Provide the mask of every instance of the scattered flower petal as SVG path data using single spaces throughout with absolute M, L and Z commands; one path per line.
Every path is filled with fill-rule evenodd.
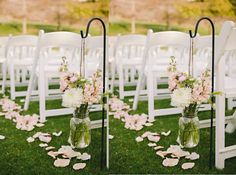
M 54 166 L 57 167 L 65 167 L 69 165 L 70 161 L 70 159 L 59 159 L 59 158 L 54 161 Z
M 161 132 L 161 135 L 168 136 L 170 135 L 171 131 L 170 129 L 168 132 Z
M 183 163 L 181 167 L 181 168 L 185 170 L 188 169 L 192 169 L 195 165 L 195 163 L 194 162 L 191 162 L 187 163 Z
M 148 135 L 147 137 L 149 141 L 154 142 L 158 142 L 160 140 L 160 136 L 158 135 L 154 136 L 152 135 Z
M 28 143 L 34 142 L 36 140 L 32 137 L 28 137 L 27 140 Z
M 37 123 L 36 126 L 38 127 L 42 127 L 46 124 L 42 123 Z
M 56 148 L 52 146 L 51 146 L 49 146 L 44 149 L 48 151 L 54 149 Z
M 0 136 L 0 140 L 4 140 L 5 138 L 5 136 L 1 135 Z
M 154 124 L 152 123 L 146 123 L 145 126 L 148 126 L 146 127 L 151 126 Z
M 158 150 L 164 148 L 163 146 L 158 146 L 154 147 L 154 150 Z
M 77 159 L 80 159 L 86 161 L 84 160 L 88 160 L 91 159 L 91 155 L 90 155 L 87 153 L 83 153 L 82 155 L 78 156 L 77 155 Z
M 143 138 L 139 136 L 135 139 L 137 143 L 138 142 L 142 142 L 143 140 Z
M 59 133 L 55 132 L 51 133 L 55 136 L 59 137 L 62 133 L 62 131 L 57 132 Z
M 148 143 L 149 148 L 150 147 L 154 147 L 157 146 L 156 143 Z
M 195 152 L 193 152 L 189 155 L 188 155 L 185 157 L 186 159 L 195 160 L 200 158 L 200 155 Z
M 162 166 L 168 167 L 172 167 L 177 165 L 179 161 L 179 159 L 165 158 L 162 163 L 164 165 Z
M 160 151 L 160 150 L 156 152 L 156 155 L 161 156 L 159 157 L 165 158 L 166 155 L 169 154 L 169 153 L 165 151 Z
M 48 144 L 44 143 L 40 143 L 39 146 L 42 147 L 48 147 Z
M 58 154 L 58 152 L 49 151 L 47 154 L 53 158 L 55 159 Z
M 84 169 L 86 167 L 86 163 L 77 163 L 73 165 L 73 169 L 76 170 Z
M 40 135 L 39 138 L 39 140 L 43 142 L 48 143 L 51 141 L 52 137 L 50 136 Z

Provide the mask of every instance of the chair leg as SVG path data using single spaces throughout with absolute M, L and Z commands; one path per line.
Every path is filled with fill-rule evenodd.
M 31 76 L 30 77 L 30 78 L 27 90 L 26 97 L 25 96 L 24 110 L 28 110 L 29 106 L 30 98 L 34 85 L 36 82 L 34 81 L 35 79 L 35 75 L 33 72 Z
M 144 73 L 144 70 L 141 70 L 139 74 L 138 82 L 137 85 L 134 97 L 133 108 L 133 110 L 136 110 L 138 105 L 140 91 L 141 91 L 142 84 L 144 75 L 143 71 Z
M 40 68 L 39 71 L 38 85 L 39 87 L 39 99 L 40 115 L 40 121 L 43 122 L 46 120 L 46 99 L 45 94 L 46 96 L 45 87 L 45 75 L 42 68 Z
M 124 81 L 123 68 L 120 64 L 118 69 L 119 79 L 119 97 L 120 99 L 124 99 Z
M 221 150 L 225 148 L 225 96 L 223 95 L 219 96 L 217 96 L 216 101 L 216 129 L 215 127 L 216 132 L 215 137 L 216 137 L 215 142 L 215 164 L 216 168 L 221 169 L 223 169 L 225 165 L 225 159 L 223 154 L 222 156 Z
M 10 65 L 10 89 L 11 99 L 14 100 L 15 100 L 15 78 L 14 69 L 14 65 Z
M 153 74 L 150 72 L 148 72 L 147 81 L 147 85 L 148 101 L 148 114 L 149 120 L 154 120 L 154 81 Z
M 2 83 L 2 93 L 5 94 L 6 78 L 6 73 L 7 69 L 6 71 L 7 66 L 6 68 L 6 63 L 3 63 L 2 66 L 2 72 L 3 76 Z

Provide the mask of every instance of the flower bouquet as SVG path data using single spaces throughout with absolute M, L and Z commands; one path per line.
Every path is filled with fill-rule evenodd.
M 172 92 L 171 97 L 171 105 L 177 107 L 183 108 L 182 116 L 179 120 L 179 129 L 177 141 L 182 147 L 194 147 L 198 145 L 200 137 L 199 134 L 199 120 L 197 114 L 201 103 L 207 103 L 211 95 L 211 87 L 212 89 L 211 80 L 211 75 L 208 69 L 203 72 L 199 77 L 195 78 L 189 74 L 184 72 L 181 72 L 177 70 L 176 62 L 174 57 L 171 58 L 170 66 L 168 68 L 169 77 L 168 81 L 169 89 Z
M 96 71 L 90 79 L 86 79 L 80 74 L 82 73 L 70 72 L 68 69 L 67 62 L 65 57 L 64 57 L 59 71 L 61 72 L 60 81 L 60 90 L 64 93 L 62 96 L 62 106 L 72 108 L 74 108 L 74 113 L 71 119 L 70 124 L 70 135 L 68 141 L 72 147 L 79 148 L 85 148 L 90 144 L 91 140 L 90 125 L 89 110 L 89 106 L 100 102 L 102 95 L 102 80 L 101 71 Z

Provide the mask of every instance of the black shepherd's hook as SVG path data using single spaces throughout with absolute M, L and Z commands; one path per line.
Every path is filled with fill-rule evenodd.
M 80 31 L 81 35 L 82 38 L 86 38 L 88 36 L 91 23 L 96 20 L 101 22 L 103 29 L 103 99 L 102 120 L 102 132 L 101 149 L 101 169 L 105 168 L 104 167 L 104 164 L 106 160 L 104 154 L 104 144 L 105 132 L 104 128 L 105 120 L 105 107 L 104 109 L 105 101 L 105 95 L 104 97 L 105 91 L 105 85 L 106 67 L 106 28 L 105 24 L 102 19 L 98 18 L 92 18 L 88 23 L 86 29 L 86 31 L 85 36 L 82 30 Z
M 204 17 L 200 18 L 197 22 L 195 26 L 195 31 L 194 35 L 192 35 L 192 31 L 190 29 L 189 32 L 191 38 L 195 38 L 197 34 L 199 24 L 202 20 L 206 20 L 211 24 L 212 32 L 212 68 L 211 72 L 212 78 L 212 94 L 214 91 L 214 64 L 215 48 L 215 30 L 214 25 L 211 19 L 207 17 Z M 211 117 L 210 134 L 210 150 L 209 154 L 210 152 L 209 163 L 209 167 L 212 168 L 212 158 L 213 136 L 213 126 L 214 110 L 212 105 L 211 110 Z M 214 103 L 214 99 L 213 94 L 211 98 L 212 103 Z

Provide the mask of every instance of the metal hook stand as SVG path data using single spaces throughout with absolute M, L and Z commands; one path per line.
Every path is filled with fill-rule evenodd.
M 82 39 L 83 38 L 87 38 L 88 36 L 91 23 L 96 20 L 100 22 L 102 24 L 103 30 L 103 94 L 105 94 L 105 85 L 106 68 L 106 28 L 105 24 L 102 19 L 98 18 L 92 18 L 88 23 L 86 29 L 86 31 L 85 36 L 82 30 L 80 31 Z M 104 155 L 104 151 L 105 143 L 104 145 L 105 133 L 105 127 L 104 129 L 105 121 L 105 107 L 104 109 L 105 103 L 105 96 L 103 95 L 102 116 L 102 129 L 101 146 L 101 159 L 100 163 L 102 171 L 104 168 L 104 167 L 106 160 Z
M 192 31 L 190 29 L 189 32 L 191 38 L 195 38 L 197 34 L 199 24 L 202 20 L 206 20 L 211 24 L 212 32 L 212 71 L 211 69 L 212 77 L 212 94 L 214 91 L 214 63 L 215 47 L 215 28 L 213 23 L 211 19 L 207 17 L 204 17 L 200 18 L 197 22 L 195 26 L 195 30 L 194 35 L 192 35 Z M 212 149 L 213 145 L 213 126 L 214 110 L 212 106 L 211 108 L 211 117 L 210 134 L 210 146 L 209 155 L 210 153 L 209 162 L 209 168 L 212 168 L 212 153 L 213 147 Z M 214 101 L 214 97 L 212 95 L 211 99 L 213 103 Z

